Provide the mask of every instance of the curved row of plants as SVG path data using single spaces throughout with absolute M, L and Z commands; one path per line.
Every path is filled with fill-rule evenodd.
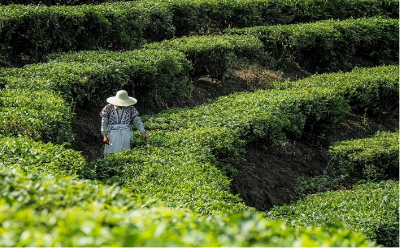
M 352 230 L 361 232 L 367 235 L 368 239 L 387 247 L 398 247 L 399 243 L 399 228 L 398 224 L 399 214 L 399 181 L 388 180 L 377 183 L 372 182 L 361 184 L 350 190 L 339 190 L 322 193 L 312 194 L 301 200 L 293 204 L 275 207 L 265 214 L 267 218 L 275 220 L 282 220 L 287 224 L 294 227 L 341 227 L 345 226 Z M 398 135 L 398 132 L 393 135 Z M 373 164 L 379 166 L 379 164 Z
M 311 134 L 306 137 L 319 136 L 341 121 L 348 110 L 347 101 L 369 108 L 376 108 L 379 101 L 373 101 L 381 92 L 388 102 L 396 102 L 398 89 L 398 66 L 386 66 L 368 69 L 357 69 L 351 73 L 326 74 L 317 76 L 288 85 L 277 83 L 277 88 L 282 87 L 282 90 L 264 91 L 253 93 L 242 93 L 220 98 L 214 103 L 189 110 L 171 110 L 161 114 L 147 117 L 146 122 L 153 140 L 145 145 L 137 142 L 137 148 L 105 161 L 101 160 L 95 163 L 96 177 L 110 183 L 119 183 L 143 198 L 150 195 L 166 201 L 167 206 L 191 208 L 201 213 L 210 213 L 216 211 L 223 213 L 242 211 L 244 206 L 240 203 L 240 199 L 229 194 L 229 179 L 214 167 L 223 168 L 214 157 L 220 158 L 226 156 L 240 157 L 246 140 L 263 139 L 271 143 L 279 143 L 287 134 L 299 137 L 305 133 Z M 42 168 L 60 168 L 59 164 L 54 162 L 54 156 L 58 157 L 60 162 L 68 161 L 68 156 L 48 155 L 42 151 L 49 148 L 38 148 L 30 141 L 22 148 L 20 141 L 15 143 L 14 148 L 10 149 L 11 140 L 5 140 L 4 161 L 8 158 L 12 158 L 8 164 L 19 163 L 29 171 L 29 166 L 38 166 Z M 86 177 L 93 177 L 93 172 L 88 168 L 76 170 Z M 324 91 L 308 89 L 314 87 L 321 90 L 322 86 L 334 89 Z M 330 119 L 335 112 L 337 120 Z M 72 156 L 74 161 L 82 161 Z M 27 157 L 27 163 L 21 158 Z M 320 125 L 315 123 L 323 123 L 322 130 Z M 180 187 L 175 182 L 181 182 Z
M 394 132 L 378 132 L 372 136 L 367 138 L 336 142 L 330 146 L 331 160 L 323 174 L 304 180 L 299 180 L 297 185 L 298 193 L 305 198 L 293 204 L 282 206 L 277 206 L 265 213 L 268 218 L 283 220 L 293 226 L 335 226 L 344 224 L 354 230 L 360 230 L 367 235 L 369 239 L 389 247 L 397 247 L 399 243 L 399 229 L 398 225 L 399 213 L 399 190 L 398 185 L 399 163 L 399 135 L 398 130 Z M 345 190 L 336 190 L 350 188 L 350 192 Z
M 336 247 L 341 246 L 373 247 L 377 245 L 365 239 L 365 236 L 352 232 L 345 228 L 320 228 L 316 230 L 309 227 L 303 228 L 293 228 L 280 221 L 272 221 L 255 212 L 243 212 L 232 215 L 224 214 L 216 216 L 200 216 L 194 212 L 181 209 L 173 209 L 157 206 L 152 206 L 152 202 L 146 202 L 141 206 L 132 204 L 132 195 L 128 194 L 117 187 L 103 186 L 87 181 L 79 181 L 70 178 L 60 177 L 41 179 L 29 177 L 29 173 L 24 172 L 20 169 L 10 169 L 0 166 L 0 181 L 2 186 L 0 190 L 0 221 L 3 225 L 0 229 L 0 245 L 7 247 L 33 246 L 38 247 L 63 246 L 203 246 L 328 246 Z M 135 198 L 135 203 L 142 201 Z
M 369 61 L 374 64 L 395 64 L 398 59 L 398 53 L 393 48 L 398 48 L 399 38 L 398 32 L 399 28 L 398 19 L 390 19 L 378 17 L 372 17 L 370 18 L 348 19 L 340 21 L 336 20 L 327 20 L 311 23 L 307 23 L 287 25 L 250 27 L 241 29 L 225 29 L 224 33 L 229 34 L 252 35 L 260 39 L 263 43 L 268 62 L 274 64 L 281 66 L 289 63 L 296 62 L 300 67 L 318 72 L 329 71 L 333 72 L 341 70 L 348 70 L 354 67 L 358 60 Z
M 161 1 L 155 0 L 147 1 L 121 1 L 96 5 L 78 5 L 74 6 L 56 5 L 50 7 L 39 5 L 0 5 L 0 59 L 2 66 L 41 61 L 46 54 L 63 51 L 99 49 L 109 49 L 113 50 L 128 49 L 136 49 L 144 43 L 164 40 L 185 35 L 217 32 L 222 29 L 235 27 L 239 28 L 260 25 L 269 25 L 312 22 L 331 18 L 339 19 L 381 16 L 392 18 L 398 18 L 397 10 L 399 5 L 398 1 L 392 0 L 379 1 L 349 0 L 324 1 L 250 0 L 223 1 L 211 0 L 194 1 L 188 0 Z
M 239 197 L 230 193 L 228 173 L 234 173 L 235 169 L 228 161 L 241 159 L 246 143 L 256 140 L 266 145 L 277 145 L 288 137 L 322 141 L 352 108 L 373 112 L 398 106 L 398 66 L 384 66 L 345 73 L 326 74 L 293 83 L 277 83 L 274 90 L 265 90 L 252 93 L 237 93 L 193 109 L 170 110 L 153 116 L 144 116 L 151 138 L 147 144 L 138 139 L 134 141 L 135 150 L 122 151 L 106 159 L 87 164 L 78 152 L 40 140 L 57 143 L 71 142 L 70 125 L 73 104 L 84 104 L 99 99 L 122 87 L 152 100 L 155 106 L 166 106 L 174 96 L 190 98 L 191 80 L 200 74 L 209 73 L 219 79 L 237 57 L 256 51 L 265 45 L 256 36 L 236 36 L 183 38 L 161 44 L 174 45 L 174 50 L 163 51 L 148 49 L 123 53 L 99 52 L 72 53 L 53 59 L 47 63 L 33 65 L 20 69 L 0 69 L 1 112 L 6 118 L 1 127 L 0 177 L 3 185 L 0 192 L 0 239 L 3 246 L 159 246 L 164 245 L 179 246 L 376 246 L 375 240 L 389 246 L 397 227 L 393 224 L 398 220 L 398 192 L 391 182 L 370 185 L 372 198 L 361 198 L 357 206 L 369 206 L 360 217 L 382 215 L 387 219 L 377 218 L 375 222 L 359 224 L 354 216 L 360 216 L 360 212 L 338 215 L 353 231 L 342 224 L 314 213 L 316 222 L 310 219 L 304 222 L 285 223 L 269 220 L 243 204 Z M 124 46 L 135 46 L 191 33 L 209 33 L 223 28 L 273 24 L 334 18 L 383 15 L 398 19 L 397 1 L 235 1 L 178 1 L 142 1 L 91 6 L 0 6 L 0 10 L 17 18 L 1 19 L 1 26 L 10 33 L 0 36 L 13 41 L 2 47 L 12 52 L 0 60 L 23 54 L 37 60 L 49 52 L 73 50 L 88 41 L 96 48 L 118 49 Z M 371 26 L 360 20 L 330 24 L 347 27 L 328 33 L 339 37 L 340 30 L 355 40 L 363 40 L 358 30 L 359 26 L 375 34 L 371 39 L 378 42 L 385 39 L 393 43 L 398 35 L 392 31 L 397 26 L 391 19 L 373 18 Z M 296 35 L 300 26 L 277 29 L 282 34 L 291 30 L 285 41 L 293 47 L 300 41 L 314 47 L 306 40 L 321 37 L 320 30 L 306 39 Z M 329 202 L 333 208 L 358 208 L 346 203 L 350 196 L 367 191 L 340 192 L 343 200 Z M 75 176 L 121 185 L 125 188 L 104 186 L 95 181 L 79 181 Z M 371 170 L 381 172 L 382 167 L 375 163 L 359 176 L 371 175 Z M 353 167 L 341 157 L 337 166 L 344 165 L 342 171 Z M 368 50 L 370 58 L 379 59 L 373 55 L 380 47 Z M 301 54 L 289 53 L 288 62 L 295 56 L 302 60 Z M 384 53 L 389 54 L 396 45 L 385 47 Z M 325 200 L 339 197 L 324 192 Z M 12 34 L 25 34 L 25 27 L 31 28 L 29 35 L 21 36 Z M 203 58 L 217 53 L 209 62 Z M 198 45 L 209 41 L 211 48 Z M 325 28 L 325 21 L 313 26 Z M 53 29 L 53 36 L 48 36 L 47 28 Z M 38 44 L 25 43 L 28 37 Z M 392 165 L 389 170 L 374 175 L 391 173 Z M 176 48 L 176 40 L 185 44 Z M 391 159 L 395 151 L 388 148 Z M 192 52 L 201 47 L 201 54 Z M 387 155 L 382 151 L 373 156 Z M 332 40 L 325 45 L 337 44 Z M 24 44 L 29 51 L 21 50 Z M 139 40 L 131 39 L 133 33 Z M 29 136 L 20 138 L 4 136 Z M 249 37 L 251 42 L 243 43 Z
M 90 102 L 98 102 L 119 89 L 124 88 L 135 94 L 139 101 L 139 106 L 145 102 L 147 108 L 158 109 L 173 107 L 177 97 L 184 101 L 189 101 L 195 78 L 207 73 L 216 78 L 223 78 L 226 72 L 239 57 L 262 63 L 274 61 L 274 59 L 265 59 L 272 54 L 278 54 L 281 48 L 264 45 L 256 36 L 242 35 L 224 35 L 220 36 L 195 36 L 174 39 L 149 45 L 144 49 L 122 52 L 99 51 L 71 52 L 66 54 L 49 56 L 48 62 L 26 66 L 22 68 L 0 68 L 0 87 L 5 88 L 1 93 L 2 100 L 1 115 L 4 121 L 0 129 L 4 133 L 15 135 L 25 134 L 48 141 L 59 143 L 72 142 L 70 124 L 73 114 L 68 106 L 76 104 L 82 106 Z M 333 53 L 329 48 L 338 40 L 347 45 L 336 51 L 338 60 L 329 60 L 333 63 L 342 64 L 350 63 L 351 59 L 348 54 L 365 56 L 369 59 L 376 58 L 376 54 L 394 54 L 386 61 L 393 62 L 398 55 L 396 51 L 398 36 L 393 34 L 399 23 L 394 19 L 366 18 L 341 21 L 323 21 L 306 25 L 311 34 L 299 33 L 305 25 L 301 24 L 274 26 L 276 38 L 264 39 L 264 43 L 278 44 L 285 41 L 288 47 L 297 51 L 314 49 L 322 34 L 329 34 L 326 30 L 328 26 L 333 26 L 331 35 L 339 39 L 331 39 L 318 54 L 314 61 L 322 64 Z M 287 60 L 301 60 L 301 56 L 286 51 Z M 368 36 L 362 35 L 365 30 L 372 34 Z M 54 92 L 60 92 L 66 103 L 60 98 L 60 94 Z M 373 47 L 365 51 L 364 47 Z M 286 34 L 286 39 L 279 38 Z M 364 51 L 362 55 L 358 51 Z M 322 47 L 320 41 L 318 46 Z

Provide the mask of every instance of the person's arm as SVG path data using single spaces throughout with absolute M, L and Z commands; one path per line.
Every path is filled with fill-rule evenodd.
M 143 139 L 145 140 L 147 139 L 147 135 L 145 130 L 144 125 L 139 115 L 136 115 L 133 119 L 133 123 L 137 129 L 138 129 L 141 134 Z
M 108 131 L 107 133 L 108 125 L 108 116 L 104 115 L 103 114 L 101 121 L 101 133 L 103 136 L 103 141 L 105 144 L 109 144 Z

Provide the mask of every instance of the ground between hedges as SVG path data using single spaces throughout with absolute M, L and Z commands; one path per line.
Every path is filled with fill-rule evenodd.
M 327 152 L 329 143 L 336 141 L 367 137 L 378 131 L 393 131 L 399 128 L 398 111 L 394 113 L 382 112 L 380 116 L 370 117 L 362 113 L 351 113 L 331 137 L 328 143 L 324 145 L 316 145 L 294 140 L 288 140 L 280 147 L 265 147 L 261 142 L 249 144 L 246 149 L 246 154 L 242 161 L 234 165 L 238 171 L 232 176 L 231 190 L 233 194 L 239 194 L 245 203 L 261 211 L 267 210 L 274 206 L 290 203 L 295 197 L 295 183 L 298 178 L 307 178 L 320 173 L 325 169 L 329 162 L 329 156 Z M 258 65 L 240 61 L 226 75 L 224 81 L 213 80 L 207 77 L 199 78 L 195 83 L 195 88 L 190 102 L 178 100 L 175 107 L 195 106 L 224 95 L 240 91 L 251 91 L 265 87 L 277 80 L 286 80 L 295 81 L 310 76 L 309 72 L 303 70 L 294 64 L 281 71 L 274 70 Z M 102 157 L 102 137 L 100 133 L 100 110 L 106 102 L 100 105 L 92 103 L 82 108 L 77 108 L 75 117 L 72 124 L 75 140 L 73 146 L 74 150 L 81 151 L 87 162 Z M 143 114 L 153 114 L 161 109 L 147 109 L 145 103 L 139 103 L 135 106 Z

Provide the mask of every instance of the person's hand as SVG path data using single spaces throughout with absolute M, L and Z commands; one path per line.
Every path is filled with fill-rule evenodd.
M 109 144 L 109 139 L 107 135 L 103 135 L 103 143 L 105 144 Z
M 141 133 L 142 137 L 142 139 L 146 141 L 147 139 L 147 134 L 145 133 Z

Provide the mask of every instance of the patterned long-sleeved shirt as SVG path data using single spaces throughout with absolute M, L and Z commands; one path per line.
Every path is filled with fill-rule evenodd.
M 142 120 L 139 116 L 139 112 L 132 106 L 122 107 L 118 107 L 114 105 L 108 104 L 100 111 L 100 116 L 102 117 L 101 124 L 101 133 L 105 136 L 108 132 L 108 128 L 110 125 L 121 124 L 129 124 L 129 125 L 133 123 L 140 133 L 146 133 Z

